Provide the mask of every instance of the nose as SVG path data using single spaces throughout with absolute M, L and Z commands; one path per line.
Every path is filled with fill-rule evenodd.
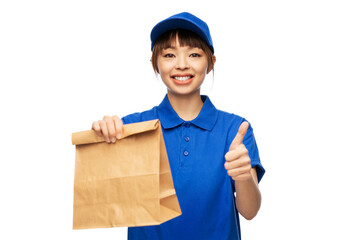
M 177 56 L 176 69 L 182 70 L 190 68 L 189 67 L 188 59 L 184 56 L 179 56 L 178 58 Z

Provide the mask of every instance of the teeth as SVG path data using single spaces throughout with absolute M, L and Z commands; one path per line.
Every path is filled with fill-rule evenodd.
M 185 81 L 191 78 L 193 76 L 186 76 L 184 77 L 174 77 L 175 79 L 181 81 Z

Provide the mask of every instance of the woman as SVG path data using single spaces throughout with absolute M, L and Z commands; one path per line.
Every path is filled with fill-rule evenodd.
M 200 95 L 200 89 L 206 75 L 213 71 L 215 62 L 214 49 L 208 26 L 205 22 L 193 15 L 185 12 L 170 17 L 160 22 L 151 31 L 152 49 L 152 63 L 154 71 L 159 74 L 167 89 L 167 93 L 161 104 L 147 111 L 126 116 L 121 119 L 116 116 L 110 117 L 106 116 L 101 120 L 93 123 L 92 128 L 109 143 L 113 143 L 120 138 L 123 124 L 159 119 L 161 123 L 175 188 L 181 209 L 182 215 L 158 226 L 132 227 L 128 229 L 128 239 L 240 239 L 240 228 L 238 211 L 244 218 L 251 220 L 257 213 L 261 204 L 261 194 L 257 185 L 265 171 L 260 162 L 259 155 L 252 128 L 246 120 L 236 115 L 217 110 L 208 97 Z

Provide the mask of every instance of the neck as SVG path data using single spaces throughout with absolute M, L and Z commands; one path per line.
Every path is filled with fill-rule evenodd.
M 190 121 L 196 118 L 200 112 L 203 106 L 203 101 L 201 100 L 200 91 L 195 91 L 197 92 L 187 95 L 177 95 L 169 91 L 168 92 L 168 98 L 170 103 L 172 107 L 179 116 L 181 118 L 186 121 Z

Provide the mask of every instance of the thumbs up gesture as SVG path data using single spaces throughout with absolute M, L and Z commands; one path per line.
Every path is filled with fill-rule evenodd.
M 240 126 L 238 132 L 235 137 L 230 146 L 229 150 L 225 156 L 226 161 L 224 166 L 227 171 L 228 175 L 232 177 L 235 181 L 242 180 L 246 180 L 252 178 L 251 169 L 252 169 L 251 165 L 251 161 L 248 154 L 248 151 L 243 143 L 243 139 L 246 133 L 249 126 L 249 122 L 243 122 Z

